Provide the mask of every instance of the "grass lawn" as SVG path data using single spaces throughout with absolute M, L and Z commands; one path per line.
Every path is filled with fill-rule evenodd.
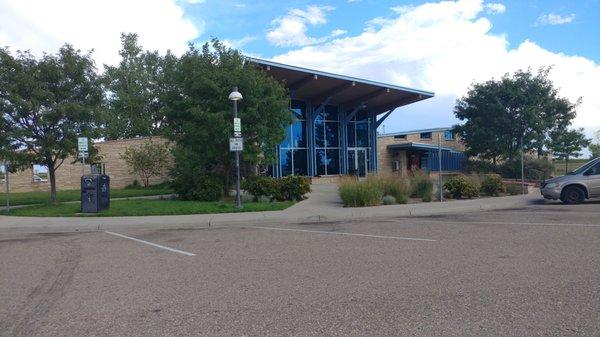
M 171 200 L 159 200 L 138 199 L 134 200 L 119 200 L 111 201 L 110 209 L 97 213 L 96 216 L 137 216 L 160 215 L 204 214 L 236 212 L 272 211 L 285 209 L 291 206 L 294 202 L 249 202 L 244 204 L 242 210 L 236 209 L 234 202 L 206 202 Z M 10 215 L 19 216 L 50 217 L 69 217 L 80 216 L 80 203 L 65 203 L 54 206 L 46 204 L 29 206 L 21 208 L 12 209 Z M 1 214 L 6 214 L 6 211 L 2 211 Z
M 591 159 L 570 159 L 568 164 L 567 169 L 568 172 L 573 171 L 589 161 Z M 563 175 L 565 172 L 565 166 L 566 162 L 563 160 L 554 160 L 555 171 L 556 175 Z
M 42 204 L 50 202 L 50 191 L 40 191 L 38 192 L 22 192 L 10 193 L 10 201 L 11 205 L 19 205 Z M 150 187 L 146 188 L 115 189 L 111 189 L 111 198 L 118 198 L 144 196 L 170 194 L 174 193 L 171 189 L 163 187 Z M 57 192 L 57 198 L 59 202 L 76 201 L 80 201 L 80 190 L 61 190 Z M 5 205 L 6 193 L 0 193 L 0 206 Z

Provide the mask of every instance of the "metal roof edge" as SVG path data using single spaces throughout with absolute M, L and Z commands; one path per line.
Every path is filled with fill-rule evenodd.
M 365 84 L 379 86 L 397 90 L 409 92 L 422 95 L 428 98 L 434 97 L 435 93 L 432 92 L 395 85 L 364 79 L 322 71 L 306 68 L 271 61 L 254 57 L 244 56 L 244 58 L 252 62 L 272 66 L 277 67 L 319 75 L 326 76 L 342 80 L 352 81 Z
M 397 132 L 381 134 L 377 134 L 379 138 L 383 137 L 387 137 L 400 135 L 404 135 L 420 133 L 427 132 L 433 132 L 444 131 L 453 129 L 453 127 L 441 127 L 437 128 L 423 129 L 417 130 L 413 130 Z

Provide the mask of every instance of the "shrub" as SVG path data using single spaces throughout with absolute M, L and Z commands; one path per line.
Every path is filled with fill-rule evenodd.
M 484 160 L 470 158 L 464 162 L 464 166 L 463 170 L 466 172 L 489 173 L 498 173 L 498 166 L 492 162 Z
M 346 178 L 341 180 L 339 187 L 339 193 L 345 207 L 358 207 L 379 205 L 383 195 L 376 181 L 370 179 L 363 181 L 359 181 L 354 178 Z
M 198 173 L 200 174 L 188 175 L 179 175 L 173 182 L 173 188 L 180 199 L 187 200 L 210 201 L 217 201 L 223 197 L 224 185 L 222 179 L 217 176 L 204 173 Z
M 253 201 L 258 201 L 262 197 L 268 197 L 270 198 L 276 194 L 278 187 L 276 182 L 274 178 L 270 177 L 262 176 L 251 176 L 244 179 L 242 183 L 242 188 L 253 196 Z
M 370 176 L 368 179 L 374 180 L 378 185 L 383 195 L 386 195 L 394 197 L 396 203 L 403 204 L 408 203 L 408 198 L 410 194 L 410 187 L 406 180 L 394 175 L 387 175 L 383 176 Z
M 526 180 L 543 180 L 550 176 L 551 173 L 555 171 L 554 165 L 549 161 L 545 159 L 533 159 L 525 158 L 524 165 L 524 175 Z M 521 163 L 519 159 L 516 159 L 512 161 L 508 161 L 499 166 L 499 170 L 502 177 L 508 178 L 519 179 L 521 176 Z
M 277 183 L 277 191 L 274 197 L 278 200 L 298 201 L 303 200 L 305 195 L 311 191 L 310 186 L 310 180 L 308 177 L 298 176 L 288 176 L 278 179 L 276 179 Z
M 392 205 L 396 203 L 396 199 L 393 196 L 389 195 L 385 195 L 382 199 L 383 204 L 386 205 Z
M 144 187 L 148 187 L 151 178 L 153 177 L 162 175 L 167 169 L 170 162 L 170 149 L 168 145 L 154 142 L 148 140 L 137 146 L 129 146 L 120 157 L 126 162 L 130 169 L 130 173 L 137 174 L 142 180 Z
M 479 196 L 479 187 L 477 183 L 473 179 L 469 179 L 462 175 L 451 177 L 444 185 L 444 188 L 449 191 L 453 198 L 457 199 L 464 198 L 471 198 Z
M 247 191 L 254 196 L 254 200 L 257 201 L 262 197 L 267 197 L 280 201 L 299 201 L 304 199 L 305 194 L 310 192 L 310 179 L 306 177 L 296 176 L 288 176 L 281 178 L 275 178 L 263 176 L 252 176 L 245 179 L 242 184 L 243 189 Z
M 495 174 L 491 174 L 486 176 L 481 183 L 481 189 L 485 194 L 489 195 L 498 196 L 501 192 L 505 192 L 506 188 L 504 184 L 500 175 Z
M 433 197 L 433 182 L 429 176 L 430 175 L 420 172 L 415 172 L 414 176 L 411 179 L 410 185 L 411 187 L 411 196 L 418 198 L 425 202 L 430 202 Z
M 141 186 L 138 180 L 137 179 L 133 179 L 135 180 L 130 184 L 126 186 L 125 185 L 125 189 L 139 189 Z
M 507 184 L 506 187 L 506 192 L 511 195 L 518 195 L 522 193 L 522 186 L 519 184 Z

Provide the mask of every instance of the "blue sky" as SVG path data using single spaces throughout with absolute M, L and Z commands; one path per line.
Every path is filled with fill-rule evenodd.
M 214 36 L 249 55 L 275 60 L 279 62 L 436 92 L 434 98 L 396 110 L 384 124 L 386 132 L 453 125 L 456 121 L 451 113 L 456 99 L 464 95 L 472 83 L 499 77 L 506 73 L 526 68 L 536 69 L 542 66 L 552 66 L 551 78 L 564 96 L 574 101 L 582 97 L 574 127 L 584 127 L 589 137 L 600 128 L 600 96 L 597 91 L 600 83 L 600 0 L 559 1 L 555 0 L 526 1 L 510 0 L 405 1 L 379 0 L 290 0 L 286 1 L 202 0 L 155 0 L 151 1 L 121 0 L 87 1 L 53 0 L 0 0 L 0 45 L 14 49 L 28 49 L 37 54 L 54 51 L 66 41 L 83 50 L 93 49 L 98 68 L 119 62 L 120 32 L 138 32 L 142 45 L 151 50 L 184 52 L 189 42 L 201 44 Z

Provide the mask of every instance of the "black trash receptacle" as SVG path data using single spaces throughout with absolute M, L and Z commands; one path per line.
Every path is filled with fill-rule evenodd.
M 95 174 L 85 175 L 81 177 L 81 213 L 96 213 L 109 207 L 110 201 L 110 179 L 107 175 Z

